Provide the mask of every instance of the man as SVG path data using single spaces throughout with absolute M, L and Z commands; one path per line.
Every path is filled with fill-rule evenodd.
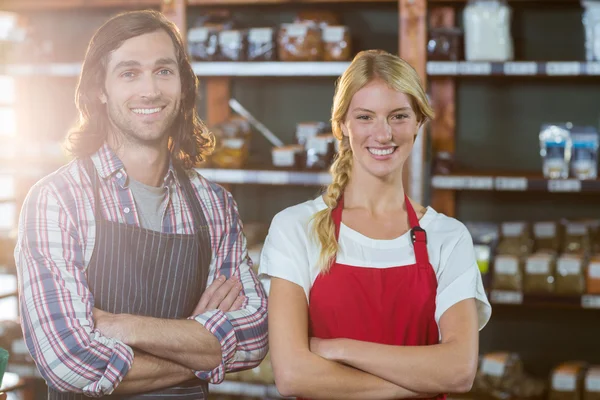
M 199 119 L 195 108 L 197 83 L 177 28 L 157 11 L 123 13 L 111 19 L 97 31 L 88 48 L 76 94 L 80 122 L 69 134 L 69 144 L 76 159 L 36 184 L 29 193 L 22 210 L 15 256 L 18 268 L 22 325 L 28 348 L 48 384 L 50 399 L 73 399 L 111 395 L 123 399 L 183 398 L 206 399 L 208 382 L 221 383 L 226 372 L 252 368 L 259 364 L 267 352 L 266 295 L 250 266 L 236 204 L 228 192 L 200 176 L 191 167 L 211 152 L 215 142 Z

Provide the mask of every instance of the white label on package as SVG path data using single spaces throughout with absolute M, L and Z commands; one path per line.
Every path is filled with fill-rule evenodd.
M 556 224 L 551 222 L 539 222 L 534 225 L 534 233 L 536 238 L 551 238 L 556 236 Z
M 306 36 L 308 28 L 307 25 L 301 24 L 289 24 L 285 26 L 286 29 L 285 34 L 290 37 L 297 37 Z
M 572 374 L 559 373 L 555 373 L 552 379 L 552 386 L 553 390 L 557 391 L 568 392 L 576 390 L 576 376 Z
M 15 354 L 29 354 L 28 349 L 27 347 L 24 339 L 17 339 L 19 340 L 15 340 L 12 344 L 12 352 Z
M 222 31 L 219 35 L 219 40 L 220 44 L 226 46 L 238 43 L 241 43 L 241 32 L 237 31 Z
M 517 258 L 513 257 L 500 256 L 496 258 L 495 267 L 495 272 L 499 274 L 508 275 L 516 275 L 518 271 L 518 263 Z
M 594 262 L 590 264 L 589 268 L 589 272 L 588 274 L 590 278 L 600 278 L 600 262 Z
M 208 32 L 209 32 L 207 28 L 193 28 L 188 31 L 188 42 L 204 42 L 207 40 L 208 36 Z
M 295 161 L 295 153 L 290 150 L 282 150 L 278 151 L 273 151 L 272 156 L 274 165 L 277 166 L 286 167 L 293 166 Z
M 561 276 L 573 275 L 577 275 L 581 273 L 581 267 L 582 263 L 580 259 L 570 258 L 560 258 L 558 262 L 558 271 Z
M 600 391 L 600 368 L 591 368 L 586 377 L 585 384 L 585 388 L 586 392 L 592 392 L 599 393 Z
M 585 224 L 581 223 L 570 223 L 568 224 L 567 225 L 567 234 L 572 235 L 585 235 L 587 232 L 587 227 Z
M 505 367 L 505 363 L 499 360 L 493 359 L 486 357 L 485 356 L 482 362 L 481 369 L 484 374 L 496 377 L 501 377 L 504 375 Z
M 250 42 L 255 43 L 267 43 L 271 41 L 273 37 L 273 30 L 270 28 L 256 28 L 250 30 L 248 38 Z
M 520 222 L 515 222 L 513 223 L 503 223 L 502 226 L 502 235 L 506 237 L 514 237 L 519 236 L 523 233 L 525 226 L 525 224 Z
M 235 138 L 231 139 L 224 139 L 223 142 L 223 147 L 231 149 L 240 149 L 243 147 L 245 142 L 244 139 L 238 139 Z
M 342 41 L 344 37 L 345 28 L 342 26 L 334 26 L 330 27 L 326 27 L 323 32 L 323 36 L 322 37 L 324 42 L 329 43 L 338 43 Z
M 526 271 L 528 274 L 535 275 L 537 274 L 546 275 L 550 273 L 550 260 L 546 258 L 538 257 L 532 257 L 527 260 L 526 267 Z

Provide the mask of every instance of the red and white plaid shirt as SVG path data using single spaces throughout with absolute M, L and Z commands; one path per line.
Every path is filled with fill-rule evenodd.
M 84 393 L 89 396 L 100 396 L 111 393 L 132 366 L 133 352 L 129 346 L 115 339 L 103 336 L 94 326 L 92 315 L 92 295 L 84 280 L 95 241 L 95 224 L 92 185 L 81 160 L 75 160 L 39 182 L 30 190 L 22 209 L 15 257 L 18 269 L 22 328 L 28 348 L 42 375 L 51 386 L 59 390 Z M 223 354 L 221 365 L 212 371 L 197 371 L 197 377 L 215 383 L 222 382 L 226 372 L 250 368 L 259 364 L 267 352 L 267 296 L 251 267 L 236 204 L 230 193 L 199 175 L 195 170 L 190 170 L 188 174 L 201 204 L 210 228 L 212 252 L 208 285 L 220 274 L 240 277 L 247 299 L 242 310 L 226 313 L 215 309 L 193 317 L 220 340 Z M 92 158 L 100 178 L 101 212 L 110 221 L 141 226 L 131 191 L 127 185 L 127 174 L 121 161 L 106 143 Z M 169 197 L 162 225 L 162 233 L 193 234 L 194 230 L 192 213 L 172 164 L 163 180 Z

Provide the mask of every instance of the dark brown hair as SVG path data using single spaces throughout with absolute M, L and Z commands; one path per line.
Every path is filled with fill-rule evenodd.
M 121 13 L 107 21 L 95 34 L 89 43 L 78 84 L 75 100 L 79 115 L 78 123 L 68 133 L 66 146 L 70 153 L 81 158 L 90 156 L 98 150 L 106 140 L 109 130 L 108 118 L 105 105 L 101 103 L 99 95 L 103 92 L 107 66 L 110 54 L 121 46 L 124 41 L 145 34 L 154 32 L 161 29 L 168 33 L 174 44 L 179 68 L 182 90 L 180 113 L 173 124 L 169 144 L 169 148 L 173 161 L 186 168 L 190 168 L 204 160 L 214 149 L 214 137 L 199 118 L 196 108 L 198 81 L 187 56 L 181 35 L 177 27 L 159 12 L 150 10 Z

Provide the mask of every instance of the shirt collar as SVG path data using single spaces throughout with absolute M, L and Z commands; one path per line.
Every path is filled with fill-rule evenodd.
M 92 160 L 99 175 L 102 179 L 106 179 L 115 175 L 119 184 L 124 188 L 127 180 L 127 174 L 124 168 L 124 164 L 108 144 L 105 142 L 99 150 L 92 155 Z M 179 187 L 181 185 L 179 177 L 176 172 L 171 158 L 170 157 L 168 171 L 164 178 L 164 183 L 167 187 L 174 180 Z

